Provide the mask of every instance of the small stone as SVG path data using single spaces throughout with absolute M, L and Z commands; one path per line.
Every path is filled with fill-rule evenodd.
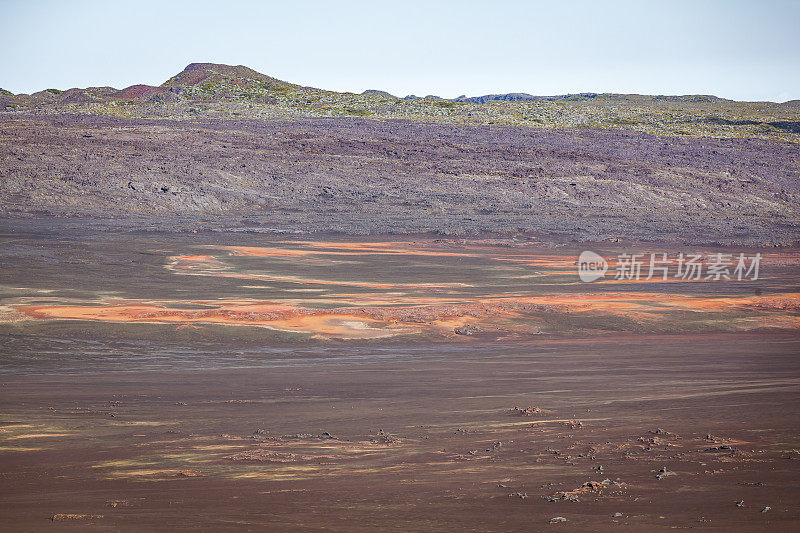
M 460 335 L 473 335 L 481 332 L 480 328 L 476 326 L 469 324 L 465 324 L 465 325 L 454 328 L 454 333 Z
M 566 522 L 567 520 L 566 518 L 559 516 L 555 517 L 554 517 L 549 520 L 549 523 L 552 524 L 563 522 Z
M 764 513 L 765 513 L 771 510 L 771 507 L 769 506 L 767 506 L 763 508 L 761 512 Z
M 736 502 L 736 506 L 740 508 L 744 506 L 744 501 L 742 500 Z
M 615 512 L 613 516 L 615 518 L 619 518 L 623 516 L 624 515 L 620 512 Z

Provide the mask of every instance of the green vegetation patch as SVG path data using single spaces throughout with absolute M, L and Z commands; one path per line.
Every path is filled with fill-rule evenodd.
M 343 112 L 350 115 L 357 116 L 367 116 L 373 114 L 369 110 L 358 108 L 348 107 L 344 107 Z

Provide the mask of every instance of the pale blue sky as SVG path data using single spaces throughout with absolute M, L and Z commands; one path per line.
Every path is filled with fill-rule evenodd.
M 15 92 L 31 92 L 50 87 L 62 89 L 100 85 L 122 88 L 135 83 L 160 84 L 191 62 L 215 62 L 244 65 L 287 81 L 334 90 L 360 92 L 368 88 L 385 89 L 399 96 L 435 94 L 446 97 L 504 92 L 556 94 L 584 91 L 659 94 L 711 94 L 743 100 L 786 100 L 800 97 L 800 0 L 540 1 L 356 1 L 172 1 L 98 1 L 0 0 L 0 86 Z

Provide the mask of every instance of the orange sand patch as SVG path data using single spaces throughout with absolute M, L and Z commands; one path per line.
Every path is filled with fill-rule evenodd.
M 531 312 L 555 311 L 571 313 L 598 313 L 647 320 L 658 319 L 673 311 L 708 312 L 746 311 L 763 314 L 748 318 L 757 328 L 774 322 L 784 327 L 800 327 L 800 317 L 792 315 L 800 308 L 800 294 L 794 293 L 774 296 L 730 297 L 709 297 L 640 292 L 636 293 L 571 294 L 530 297 L 497 295 L 478 299 L 464 299 L 458 302 L 421 305 L 407 305 L 419 299 L 396 297 L 392 302 L 406 305 L 346 307 L 327 309 L 314 309 L 300 306 L 298 302 L 284 303 L 245 300 L 211 301 L 194 301 L 190 303 L 214 307 L 207 309 L 178 309 L 166 307 L 167 303 L 115 300 L 99 305 L 16 305 L 15 309 L 29 318 L 42 320 L 65 319 L 116 322 L 171 323 L 186 326 L 199 323 L 260 326 L 283 331 L 306 333 L 324 337 L 349 338 L 372 338 L 419 332 L 425 329 L 452 328 L 466 321 L 477 322 L 518 317 Z
M 800 293 L 788 293 L 772 296 L 730 297 L 709 297 L 674 294 L 639 292 L 625 292 L 623 293 L 583 294 L 569 294 L 533 297 L 514 297 L 511 301 L 523 303 L 560 306 L 575 312 L 586 311 L 605 311 L 617 314 L 626 314 L 623 312 L 647 309 L 659 309 L 702 312 L 716 312 L 738 310 L 780 309 L 795 308 L 800 305 Z M 506 299 L 499 296 L 495 301 Z
M 319 253 L 312 250 L 281 248 L 253 247 L 237 246 L 213 246 L 210 248 L 227 251 L 237 255 L 245 256 L 268 257 L 292 257 L 312 255 L 312 254 Z
M 68 319 L 128 323 L 176 323 L 187 325 L 198 323 L 259 326 L 277 330 L 312 334 L 317 336 L 349 339 L 385 337 L 414 331 L 389 328 L 381 321 L 339 309 L 334 311 L 305 309 L 270 303 L 242 305 L 222 305 L 214 309 L 172 309 L 152 304 L 85 305 L 19 306 L 18 310 L 33 319 Z
M 232 255 L 271 258 L 287 258 L 322 264 L 340 262 L 318 257 L 312 260 L 311 256 L 327 256 L 388 255 L 481 258 L 491 262 L 510 263 L 541 269 L 535 274 L 540 277 L 553 276 L 577 276 L 577 256 L 569 254 L 492 253 L 491 250 L 444 250 L 431 249 L 435 245 L 403 241 L 360 243 L 298 241 L 280 241 L 276 244 L 301 246 L 305 248 L 230 246 L 211 245 L 204 248 L 225 251 Z M 202 275 L 276 282 L 332 286 L 349 286 L 387 290 L 396 289 L 442 289 L 473 286 L 467 283 L 394 283 L 347 280 L 330 280 L 264 273 L 238 272 L 222 258 L 203 254 L 196 255 L 170 256 L 167 268 L 179 274 L 188 275 Z M 605 278 L 595 283 L 600 284 L 626 284 L 669 283 L 707 281 L 704 277 L 698 280 L 684 280 L 674 276 L 675 264 L 669 263 L 670 275 L 664 280 L 657 271 L 652 279 L 647 279 L 649 252 L 643 252 L 641 274 L 633 279 L 615 279 L 617 264 L 615 257 L 608 257 L 609 270 Z M 763 253 L 762 258 L 762 278 L 766 277 L 769 266 L 788 266 L 800 264 L 800 253 Z M 710 262 L 707 253 L 699 262 L 703 264 Z
M 221 261 L 210 256 L 171 256 L 166 268 L 182 275 L 204 275 L 229 278 L 314 285 L 361 287 L 375 289 L 443 289 L 457 287 L 470 287 L 471 285 L 464 283 L 384 283 L 348 280 L 327 280 L 294 276 L 270 274 L 254 274 L 225 271 L 228 267 Z

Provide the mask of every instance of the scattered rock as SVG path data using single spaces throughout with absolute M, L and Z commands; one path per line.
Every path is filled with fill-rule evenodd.
M 545 499 L 550 502 L 567 501 L 579 503 L 581 501 L 578 495 L 569 492 L 565 492 L 557 496 L 547 496 Z
M 623 517 L 623 513 L 619 512 L 615 512 L 613 516 L 614 518 L 618 518 Z
M 738 507 L 740 508 L 744 506 L 744 501 L 742 500 L 740 500 L 736 502 L 736 507 Z
M 308 439 L 332 439 L 336 440 L 336 438 L 327 431 L 320 434 L 300 433 L 295 434 L 291 435 L 284 435 L 283 438 L 290 439 L 299 439 L 303 440 Z M 382 431 L 384 430 L 379 430 L 379 436 L 389 436 Z
M 663 466 L 658 472 L 656 476 L 657 479 L 660 480 L 670 476 L 674 476 L 678 474 L 669 471 L 668 472 L 667 467 Z
M 542 409 L 538 407 L 534 406 L 530 406 L 523 409 L 517 406 L 516 406 L 511 410 L 511 414 L 517 416 L 532 416 L 535 414 L 541 413 Z
M 718 445 L 720 446 L 715 446 L 706 448 L 702 451 L 707 452 L 713 452 L 728 451 L 732 451 L 733 449 L 731 446 L 727 445 Z
M 763 513 L 765 513 L 771 510 L 771 508 L 770 506 L 766 506 L 760 511 Z
M 465 324 L 465 325 L 454 328 L 454 333 L 460 335 L 473 335 L 481 332 L 481 329 L 476 326 L 469 324 Z
M 584 483 L 579 487 L 573 490 L 558 492 L 550 496 L 542 496 L 550 502 L 565 501 L 580 502 L 580 496 L 592 494 L 599 495 L 603 493 L 603 491 L 609 488 L 613 485 L 620 487 L 624 485 L 617 482 L 612 482 L 608 479 L 601 482 L 593 481 L 588 481 Z
M 550 519 L 549 522 L 551 524 L 565 522 L 568 520 L 564 517 L 558 516 Z
M 379 429 L 377 437 L 371 438 L 371 442 L 375 443 L 386 444 L 396 444 L 402 441 L 400 439 L 388 433 L 381 429 Z M 326 438 L 336 439 L 331 436 Z

